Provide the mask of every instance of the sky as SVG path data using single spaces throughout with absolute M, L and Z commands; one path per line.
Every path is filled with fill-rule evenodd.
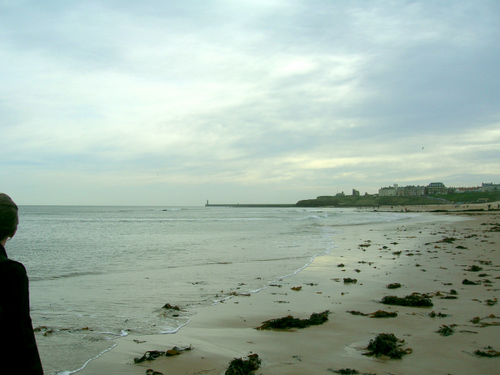
M 273 0 L 45 0 L 0 0 L 0 190 L 10 195 L 18 204 L 196 206 L 212 203 L 289 203 L 339 192 L 377 193 L 379 188 L 397 183 L 401 186 L 442 182 L 447 186 L 478 186 L 485 182 L 500 182 L 500 1 L 407 1 Z

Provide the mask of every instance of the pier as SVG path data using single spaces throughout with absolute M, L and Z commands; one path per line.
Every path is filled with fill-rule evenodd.
M 207 207 L 296 207 L 296 204 L 238 204 L 240 203 L 234 204 L 211 204 L 207 199 L 207 203 L 204 205 Z

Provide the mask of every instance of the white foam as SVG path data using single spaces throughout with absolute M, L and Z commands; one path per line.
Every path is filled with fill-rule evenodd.
M 86 361 L 83 366 L 76 370 L 72 371 L 65 371 L 57 373 L 56 375 L 68 375 L 76 373 L 82 370 L 92 361 L 100 357 L 105 353 L 111 350 L 118 345 L 117 344 L 116 342 L 112 347 L 100 353 L 96 356 Z

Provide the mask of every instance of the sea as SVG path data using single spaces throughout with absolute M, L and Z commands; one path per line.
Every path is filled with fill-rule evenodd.
M 10 258 L 20 261 L 26 266 L 30 282 L 31 314 L 45 374 L 69 375 L 80 371 L 92 360 L 112 349 L 120 338 L 127 335 L 172 334 L 188 324 L 199 307 L 214 305 L 239 293 L 257 293 L 279 279 L 295 275 L 319 257 L 336 251 L 335 237 L 339 232 L 339 226 L 368 224 L 406 219 L 408 214 L 397 212 L 376 212 L 364 210 L 329 208 L 269 207 L 145 207 L 90 206 L 20 206 L 20 222 L 16 236 L 7 242 L 6 249 Z M 169 305 L 181 310 L 164 308 Z

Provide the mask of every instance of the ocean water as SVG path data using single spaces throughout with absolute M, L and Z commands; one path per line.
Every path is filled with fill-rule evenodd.
M 278 279 L 293 275 L 309 265 L 315 258 L 335 251 L 335 234 L 338 226 L 365 224 L 404 219 L 409 215 L 394 213 L 360 212 L 350 209 L 260 208 L 232 207 L 101 207 L 79 206 L 21 206 L 18 233 L 6 246 L 9 257 L 25 263 L 30 280 L 31 313 L 38 344 L 46 374 L 70 374 L 82 369 L 86 363 L 114 346 L 121 336 L 172 333 L 186 325 L 198 306 L 215 304 L 235 293 L 255 293 Z M 181 307 L 181 312 L 163 309 L 166 303 Z

